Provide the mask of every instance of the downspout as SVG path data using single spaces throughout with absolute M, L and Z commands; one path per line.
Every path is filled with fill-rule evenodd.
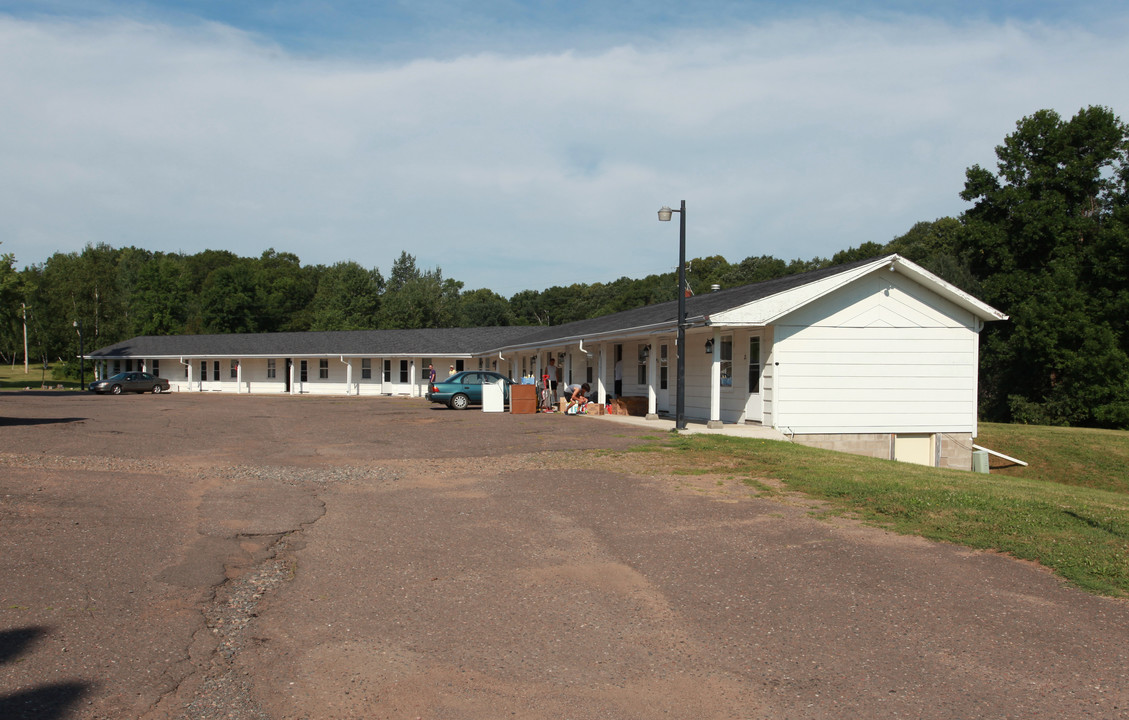
M 344 359 L 343 355 L 339 355 L 339 361 L 343 364 L 345 364 L 347 369 L 346 386 L 346 395 L 352 395 L 352 366 L 351 361 L 347 362 Z M 359 388 L 358 393 L 359 395 Z
M 186 375 L 188 379 L 188 391 L 191 391 L 191 363 L 186 363 L 183 358 L 183 355 L 179 359 L 180 363 L 187 367 Z

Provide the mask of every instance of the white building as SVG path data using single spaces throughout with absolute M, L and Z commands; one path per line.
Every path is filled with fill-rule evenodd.
M 687 298 L 685 417 L 715 423 L 758 423 L 775 428 L 803 444 L 969 470 L 977 424 L 978 338 L 984 323 L 1007 316 L 899 256 L 889 256 Z M 174 390 L 369 395 L 424 394 L 429 362 L 443 378 L 451 367 L 496 369 L 515 378 L 540 372 L 551 356 L 561 365 L 565 382 L 589 382 L 603 400 L 614 393 L 617 361 L 622 379 L 622 395 L 645 397 L 650 417 L 673 414 L 675 406 L 677 302 L 673 301 L 559 326 L 153 337 L 139 337 L 90 353 L 102 376 L 121 370 L 143 369 L 168 379 Z

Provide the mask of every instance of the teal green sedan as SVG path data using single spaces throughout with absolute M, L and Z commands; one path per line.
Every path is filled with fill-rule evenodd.
M 509 386 L 513 384 L 512 380 L 499 373 L 490 371 L 462 371 L 442 380 L 438 380 L 429 384 L 426 398 L 433 403 L 443 404 L 452 409 L 462 410 L 472 405 L 482 405 L 483 384 L 504 381 L 504 401 L 509 403 Z

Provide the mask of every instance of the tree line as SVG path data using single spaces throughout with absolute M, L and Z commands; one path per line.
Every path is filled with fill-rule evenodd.
M 755 255 L 733 263 L 720 256 L 692 259 L 687 277 L 693 292 L 708 292 L 711 284 L 733 287 L 896 252 L 1010 315 L 1010 321 L 988 323 L 981 336 L 981 415 L 987 420 L 1129 428 L 1129 129 L 1109 108 L 1090 106 L 1068 120 L 1047 109 L 1021 119 L 996 151 L 997 168 L 969 167 L 960 196 L 973 206 L 959 217 L 924 221 L 885 243 L 869 242 L 825 258 L 787 260 Z M 352 261 L 304 267 L 296 255 L 268 250 L 255 259 L 213 249 L 194 254 L 152 252 L 135 247 L 115 248 L 99 243 L 76 253 L 55 253 L 44 262 L 16 271 L 13 256 L 0 256 L 0 352 L 10 361 L 22 356 L 25 317 L 30 356 L 36 360 L 75 357 L 77 349 L 74 322 L 81 322 L 88 350 L 140 335 L 562 324 L 677 298 L 676 273 L 518 292 L 508 299 L 488 289 L 465 290 L 462 281 L 444 277 L 441 269 L 421 269 L 406 251 L 392 265 L 387 276 Z

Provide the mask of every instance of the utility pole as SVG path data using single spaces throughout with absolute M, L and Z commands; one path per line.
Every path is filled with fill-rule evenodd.
M 21 303 L 23 319 L 23 333 L 24 355 L 24 363 L 25 375 L 27 375 L 29 371 L 28 354 L 27 331 L 26 316 L 26 303 Z

